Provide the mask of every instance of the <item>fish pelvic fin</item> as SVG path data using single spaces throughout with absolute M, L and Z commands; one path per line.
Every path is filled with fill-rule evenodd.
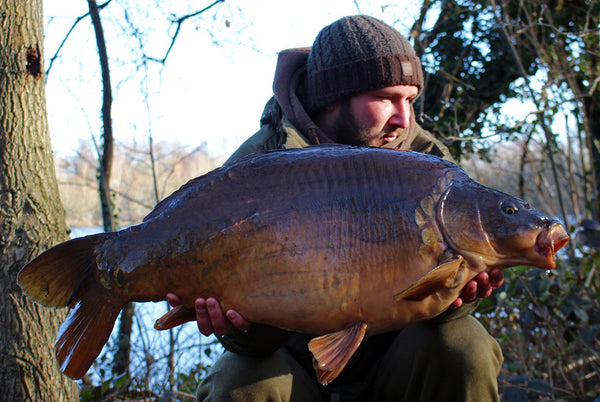
M 308 347 L 313 355 L 313 364 L 319 381 L 322 385 L 326 385 L 332 381 L 338 376 L 361 343 L 365 335 L 367 327 L 367 323 L 358 323 L 343 330 L 317 337 L 312 339 L 309 343 Z
M 120 311 L 125 303 L 110 295 L 105 287 L 97 281 L 95 273 L 97 269 L 96 256 L 96 249 L 102 242 L 111 238 L 115 233 L 103 233 L 70 240 L 60 244 L 44 252 L 30 262 L 19 272 L 17 280 L 21 287 L 33 300 L 48 307 L 69 307 L 69 312 L 58 333 L 55 345 L 55 353 L 62 371 L 71 378 L 78 379 L 84 375 L 97 357 L 108 339 Z
M 458 257 L 434 268 L 419 280 L 403 291 L 393 296 L 395 301 L 403 300 L 419 301 L 440 290 L 457 286 L 460 281 L 456 279 L 459 273 L 459 269 L 463 261 L 463 256 Z
M 165 314 L 155 321 L 154 328 L 157 330 L 164 330 L 172 328 L 187 322 L 192 321 L 196 319 L 196 314 L 195 309 L 187 307 L 181 304 L 175 307 L 170 310 Z

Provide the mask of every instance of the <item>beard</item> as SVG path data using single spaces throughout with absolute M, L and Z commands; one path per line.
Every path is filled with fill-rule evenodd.
M 345 99 L 340 106 L 340 111 L 336 119 L 333 123 L 331 128 L 332 138 L 335 138 L 338 143 L 349 145 L 362 146 L 367 146 L 370 138 L 367 133 L 367 129 L 359 124 L 351 111 L 351 107 L 349 99 Z
M 360 123 L 356 119 L 355 115 L 351 109 L 350 99 L 345 99 L 340 105 L 340 111 L 337 117 L 332 124 L 330 128 L 330 135 L 337 143 L 356 146 L 374 146 L 371 142 L 381 140 L 386 136 L 399 130 L 398 128 L 391 128 L 380 132 L 376 134 L 370 133 L 370 127 Z M 377 147 L 384 144 L 377 144 Z M 402 128 L 400 131 L 405 131 Z M 399 131 L 398 135 L 402 134 Z

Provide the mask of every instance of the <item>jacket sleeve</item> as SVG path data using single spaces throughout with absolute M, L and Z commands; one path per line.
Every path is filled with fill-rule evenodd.
M 237 328 L 235 328 L 226 335 L 217 337 L 225 349 L 231 352 L 243 355 L 260 357 L 272 353 L 287 343 L 293 333 L 271 326 L 260 324 L 252 324 L 251 328 L 247 331 L 243 331 Z
M 437 316 L 431 319 L 430 321 L 436 323 L 446 322 L 461 318 L 471 314 L 476 310 L 480 303 L 481 299 L 477 299 L 474 301 L 469 303 L 465 303 L 460 307 L 456 308 L 454 307 L 450 307 L 445 311 Z

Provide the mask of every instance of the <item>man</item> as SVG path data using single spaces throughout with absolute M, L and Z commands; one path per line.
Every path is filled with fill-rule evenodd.
M 422 401 L 479 401 L 498 400 L 497 377 L 503 359 L 497 343 L 470 314 L 475 306 L 462 304 L 487 295 L 504 280 L 501 271 L 481 274 L 466 286 L 461 296 L 447 312 L 428 322 L 412 325 L 399 331 L 366 338 L 339 377 L 326 387 L 320 386 L 316 379 L 307 345 L 310 336 L 249 323 L 235 311 L 230 310 L 224 315 L 215 299 L 197 299 L 196 306 L 198 328 L 205 335 L 216 334 L 227 351 L 216 363 L 197 391 L 199 400 L 214 401 L 321 401 L 329 400 L 380 401 L 390 400 Z M 302 147 L 333 142 L 352 145 L 385 147 L 429 153 L 449 158 L 447 149 L 427 132 L 416 125 L 412 104 L 423 88 L 423 75 L 420 63 L 408 41 L 393 28 L 374 18 L 360 15 L 343 18 L 324 28 L 317 37 L 311 49 L 294 49 L 280 53 L 274 83 L 274 96 L 267 105 L 261 120 L 261 129 L 238 149 L 226 163 L 230 163 L 245 155 L 262 150 Z M 170 294 L 166 297 L 174 305 L 179 303 L 177 296 Z

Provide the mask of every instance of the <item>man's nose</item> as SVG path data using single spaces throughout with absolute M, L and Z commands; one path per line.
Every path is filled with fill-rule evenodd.
M 407 128 L 409 127 L 412 110 L 410 102 L 406 101 L 399 101 L 394 104 L 394 109 L 393 114 L 389 121 L 391 125 L 392 124 L 401 128 Z

